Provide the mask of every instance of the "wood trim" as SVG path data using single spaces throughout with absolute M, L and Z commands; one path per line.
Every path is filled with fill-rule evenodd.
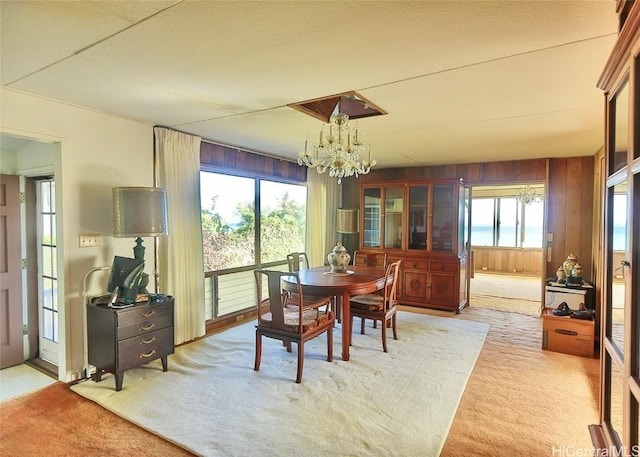
M 607 449 L 606 441 L 602 427 L 598 425 L 593 424 L 588 426 L 589 431 L 594 448 L 595 454 L 593 455 L 606 455 L 605 452 L 608 448 Z
M 232 170 L 241 175 L 254 177 L 277 178 L 290 182 L 303 183 L 307 181 L 307 167 L 301 166 L 294 162 L 280 158 L 273 157 L 231 147 L 202 141 L 200 149 L 200 161 L 202 167 L 213 170 Z
M 616 77 L 621 74 L 631 54 L 631 47 L 640 32 L 640 1 L 635 1 L 631 6 L 614 48 L 596 85 L 605 92 L 609 92 Z

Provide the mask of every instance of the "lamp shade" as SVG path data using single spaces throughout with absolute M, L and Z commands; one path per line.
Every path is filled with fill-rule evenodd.
M 337 233 L 357 233 L 359 230 L 359 226 L 358 209 L 337 209 Z
M 166 194 L 166 189 L 151 187 L 119 187 L 113 189 L 113 231 L 115 237 L 151 237 L 168 235 L 168 228 Z

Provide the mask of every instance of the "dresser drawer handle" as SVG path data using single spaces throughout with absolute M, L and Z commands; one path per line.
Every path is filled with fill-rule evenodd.
M 153 337 L 147 340 L 144 340 L 140 341 L 140 344 L 148 344 L 152 343 L 156 341 L 156 337 Z
M 155 349 L 147 353 L 140 354 L 139 358 L 148 358 L 153 356 L 156 352 L 156 350 Z
M 153 323 L 147 326 L 144 326 L 140 328 L 140 331 L 147 331 L 152 329 L 156 326 Z
M 155 315 L 155 310 L 153 310 L 148 313 L 141 313 L 141 317 L 146 318 L 150 317 L 154 315 Z
M 418 263 L 414 263 L 413 266 L 413 268 L 417 268 L 418 267 Z

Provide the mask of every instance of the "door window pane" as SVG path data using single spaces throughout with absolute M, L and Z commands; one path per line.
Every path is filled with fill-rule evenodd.
M 403 188 L 399 187 L 392 187 L 390 188 L 385 188 L 385 218 L 384 237 L 385 239 L 384 248 L 402 248 L 402 235 L 403 203 Z
M 610 355 L 607 352 L 605 365 L 608 372 L 607 378 L 608 386 L 606 386 L 606 403 L 609 407 L 605 411 L 605 421 L 615 437 L 621 442 L 621 436 L 623 428 L 623 414 L 624 404 L 623 374 L 618 367 L 616 363 L 612 360 Z
M 381 239 L 381 188 L 368 188 L 364 190 L 364 209 L 363 246 L 368 247 L 380 247 Z
M 437 251 L 445 251 L 449 252 L 453 251 L 453 237 L 455 228 L 451 222 L 455 220 L 454 216 L 457 209 L 457 202 L 454 206 L 454 188 L 451 184 L 441 185 L 434 185 L 433 190 L 433 234 L 432 238 L 433 242 L 432 250 Z
M 625 324 L 624 320 L 629 269 L 626 265 L 627 257 L 626 247 L 627 243 L 627 187 L 626 182 L 614 186 L 612 190 L 611 231 L 610 240 L 612 264 L 610 297 L 608 310 L 610 325 L 609 336 L 614 344 L 624 356 Z
M 612 119 L 614 123 L 612 130 L 614 133 L 612 140 L 612 152 L 610 155 L 610 174 L 622 169 L 627 164 L 629 123 L 629 86 L 627 81 L 623 86 L 611 103 L 611 109 L 613 114 Z
M 428 190 L 427 186 L 412 186 L 409 190 L 410 232 L 409 245 L 409 249 L 418 249 L 425 250 L 427 246 L 427 225 L 428 203 Z

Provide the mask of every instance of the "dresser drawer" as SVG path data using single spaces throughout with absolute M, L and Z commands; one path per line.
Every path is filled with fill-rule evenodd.
M 449 272 L 453 273 L 457 272 L 459 264 L 455 263 L 438 261 L 431 261 L 430 264 L 429 270 L 435 272 Z
M 117 340 L 121 340 L 148 333 L 154 331 L 173 326 L 173 317 L 170 313 L 169 315 L 162 315 L 156 318 L 143 320 L 132 323 L 128 325 L 117 327 Z
M 401 265 L 402 268 L 407 269 L 427 270 L 429 266 L 429 262 L 426 260 L 408 259 L 404 259 Z
M 120 327 L 144 321 L 162 316 L 173 315 L 173 300 L 166 300 L 165 302 L 151 305 L 147 305 L 142 307 L 136 306 L 129 309 L 119 311 L 117 314 L 117 321 L 116 325 Z
M 131 338 L 126 339 L 118 342 L 118 351 L 119 357 L 117 371 L 126 370 L 146 363 L 166 355 L 173 353 L 174 343 L 173 327 L 155 331 Z

